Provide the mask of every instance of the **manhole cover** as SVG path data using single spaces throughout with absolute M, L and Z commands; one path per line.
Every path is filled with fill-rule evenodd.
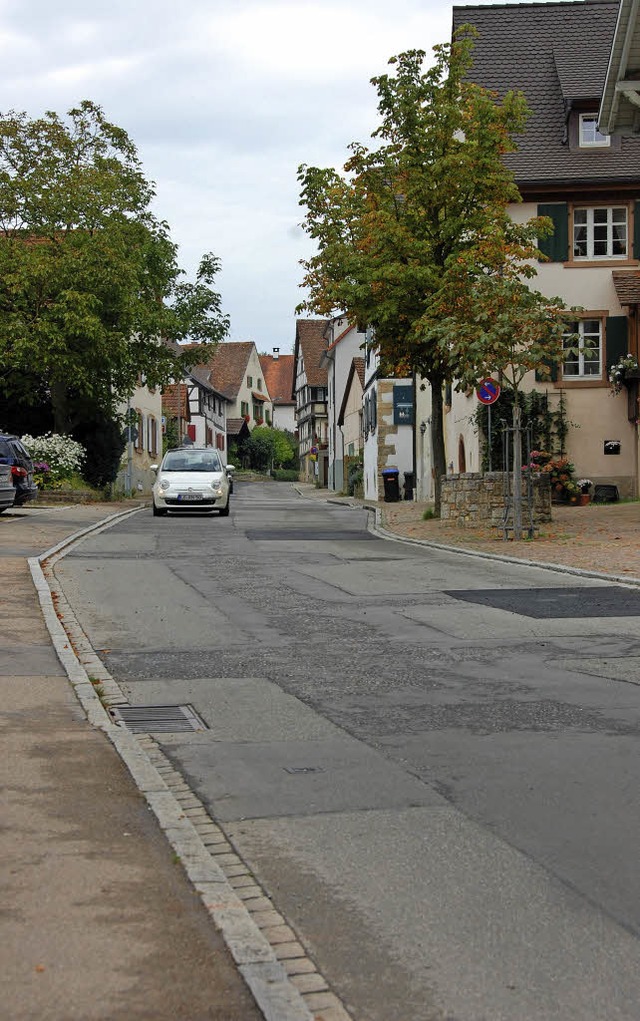
M 207 725 L 190 704 L 181 705 L 160 705 L 126 706 L 112 707 L 111 713 L 115 721 L 122 721 L 131 732 L 136 733 L 161 732 L 169 733 L 207 730 Z

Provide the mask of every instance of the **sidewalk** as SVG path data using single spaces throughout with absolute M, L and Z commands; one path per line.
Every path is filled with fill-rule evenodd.
M 3 1016 L 18 1021 L 258 1021 L 263 1017 L 224 945 L 119 756 L 103 733 L 88 726 L 52 647 L 27 564 L 28 556 L 37 556 L 67 536 L 130 505 L 97 504 L 9 511 L 0 517 L 0 607 L 3 626 L 0 651 L 3 739 L 3 796 L 0 847 L 4 888 L 0 928 L 0 971 L 3 976 Z

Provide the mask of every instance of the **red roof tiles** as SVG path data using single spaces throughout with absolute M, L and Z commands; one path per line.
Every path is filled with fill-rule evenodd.
M 294 378 L 294 354 L 281 355 L 276 358 L 272 355 L 260 354 L 259 357 L 262 368 L 265 384 L 272 402 L 275 406 L 291 405 L 295 403 L 292 397 Z

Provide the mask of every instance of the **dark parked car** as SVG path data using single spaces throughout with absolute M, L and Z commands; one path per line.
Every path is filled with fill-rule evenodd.
M 15 491 L 15 505 L 19 506 L 37 497 L 38 490 L 33 477 L 33 463 L 27 450 L 18 437 L 12 435 L 0 434 L 0 465 L 8 465 L 11 471 L 11 475 Z

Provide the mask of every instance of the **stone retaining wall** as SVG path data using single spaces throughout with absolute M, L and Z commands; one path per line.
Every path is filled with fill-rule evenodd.
M 461 527 L 474 526 L 478 524 L 498 525 L 502 523 L 504 512 L 504 490 L 505 472 L 493 472 L 482 475 L 475 473 L 462 473 L 442 477 L 441 519 L 452 521 Z M 534 477 L 534 523 L 538 524 L 551 521 L 551 496 L 548 476 L 543 475 Z M 523 524 L 527 524 L 526 482 L 522 484 L 526 494 L 523 500 Z

